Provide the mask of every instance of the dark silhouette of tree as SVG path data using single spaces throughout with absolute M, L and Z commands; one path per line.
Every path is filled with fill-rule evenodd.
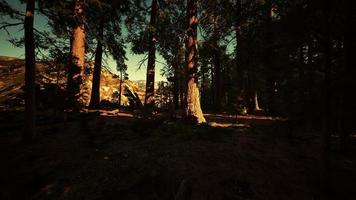
M 154 99 L 155 71 L 155 64 L 156 44 L 157 39 L 156 36 L 156 27 L 157 15 L 158 9 L 157 0 L 152 0 L 151 10 L 150 23 L 149 27 L 150 31 L 149 42 L 148 63 L 146 77 L 146 87 L 145 100 L 144 105 L 147 106 L 151 105 L 150 106 L 154 105 Z
M 102 16 L 101 15 L 99 24 L 100 22 L 98 33 L 98 37 L 97 46 L 95 52 L 95 58 L 93 76 L 92 85 L 92 89 L 89 107 L 94 109 L 98 109 L 100 105 L 100 81 L 102 62 L 103 48 L 103 44 L 104 24 L 104 16 Z M 103 12 L 102 15 L 104 14 Z
M 34 28 L 33 26 L 34 22 L 35 0 L 28 0 L 26 4 L 26 9 L 24 25 L 25 35 L 25 126 L 23 134 L 23 142 L 31 142 L 35 134 L 35 122 L 36 118 L 35 116 L 36 112 L 35 89 L 35 71 L 36 66 L 35 53 Z

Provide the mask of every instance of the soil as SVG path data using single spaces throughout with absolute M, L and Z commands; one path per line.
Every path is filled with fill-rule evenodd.
M 299 131 L 285 120 L 261 116 L 235 116 L 224 114 L 205 114 L 210 125 L 193 126 L 180 121 L 165 120 L 161 117 L 147 119 L 136 117 L 133 113 L 113 111 L 100 111 L 100 115 L 94 112 L 75 116 L 69 115 L 66 120 L 49 120 L 44 113 L 39 119 L 36 142 L 28 145 L 21 144 L 20 139 L 22 128 L 22 113 L 13 111 L 1 111 L 0 160 L 0 199 L 86 199 L 90 200 L 107 199 L 116 199 L 131 200 L 142 199 L 149 200 L 153 199 L 238 200 L 319 199 L 319 133 L 312 131 Z M 331 160 L 331 184 L 329 194 L 329 199 L 347 200 L 356 195 L 356 158 L 339 154 L 336 147 L 336 138 L 334 138 Z

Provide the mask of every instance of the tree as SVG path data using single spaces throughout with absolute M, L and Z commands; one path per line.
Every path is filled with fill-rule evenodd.
M 156 43 L 156 39 L 157 41 L 156 34 L 156 21 L 158 8 L 157 4 L 157 0 L 152 0 L 151 10 L 150 23 L 150 28 L 149 26 L 150 31 L 149 46 L 148 59 L 148 63 L 146 77 L 146 87 L 145 100 L 144 104 L 145 106 L 154 105 L 154 95 L 155 75 L 155 63 Z
M 124 43 L 121 37 L 121 27 L 122 17 L 127 11 L 129 6 L 127 1 L 113 2 L 108 1 L 104 0 L 92 0 L 90 4 L 88 5 L 89 13 L 86 15 L 88 27 L 88 32 L 87 36 L 90 38 L 95 38 L 97 42 L 95 53 L 95 58 L 93 76 L 92 89 L 90 102 L 89 106 L 95 109 L 99 108 L 100 104 L 100 80 L 102 64 L 103 54 L 107 52 L 104 50 L 109 50 L 109 53 L 113 55 L 114 60 L 116 60 L 119 65 L 123 65 L 126 59 L 125 54 L 126 54 L 125 49 Z
M 84 12 L 85 8 L 85 0 L 73 0 L 74 7 L 73 8 L 73 20 L 71 42 L 71 61 L 68 72 L 67 89 L 69 106 L 76 111 L 78 108 L 78 102 L 81 97 L 81 92 L 82 78 L 85 66 L 85 16 Z
M 185 60 L 186 58 L 187 80 L 186 105 L 186 114 L 188 118 L 193 120 L 200 124 L 206 122 L 203 113 L 201 109 L 200 102 L 199 90 L 197 86 L 196 78 L 197 68 L 197 27 L 198 23 L 197 12 L 197 0 L 188 0 L 187 5 L 187 23 L 186 48 L 186 53 Z
M 120 107 L 121 105 L 121 98 L 123 94 L 122 91 L 122 84 L 123 80 L 126 80 L 128 76 L 126 72 L 127 70 L 127 65 L 123 65 L 119 63 L 118 63 L 117 67 L 117 71 L 119 71 L 120 75 L 119 87 L 119 91 L 118 102 Z
M 31 142 L 31 141 L 35 135 L 35 119 L 36 121 L 35 115 L 36 111 L 35 90 L 35 53 L 34 34 L 34 30 L 33 26 L 34 22 L 34 18 L 35 0 L 27 0 L 26 9 L 25 19 L 24 23 L 25 37 L 25 126 L 22 139 L 23 139 L 23 142 Z
M 104 16 L 103 18 L 104 13 L 103 12 L 100 18 L 99 32 L 98 35 L 97 45 L 95 53 L 95 59 L 93 76 L 92 83 L 92 89 L 89 107 L 94 109 L 98 109 L 100 105 L 100 82 L 101 72 L 102 60 L 103 48 L 104 20 Z

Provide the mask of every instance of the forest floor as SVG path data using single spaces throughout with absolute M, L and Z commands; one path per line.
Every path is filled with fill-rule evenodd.
M 153 199 L 236 200 L 286 200 L 307 200 L 318 199 L 319 151 L 319 134 L 313 131 L 303 132 L 297 131 L 289 125 L 288 121 L 260 116 L 233 116 L 225 114 L 205 114 L 210 125 L 192 126 L 180 121 L 164 120 L 162 116 L 148 120 L 134 118 L 132 112 L 102 111 L 100 115 L 89 114 L 69 117 L 65 122 L 58 120 L 49 120 L 45 117 L 39 118 L 38 133 L 35 144 L 26 145 L 20 144 L 21 125 L 19 120 L 23 114 L 19 111 L 1 112 L 0 159 L 0 199 L 67 199 L 80 200 L 116 199 L 131 200 L 142 199 L 149 200 Z M 334 143 L 331 159 L 331 180 L 330 199 L 347 200 L 356 195 L 356 158 L 339 154 Z

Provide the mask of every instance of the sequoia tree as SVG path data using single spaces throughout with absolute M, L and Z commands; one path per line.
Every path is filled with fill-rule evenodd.
M 195 120 L 199 124 L 207 122 L 204 117 L 203 113 L 201 109 L 200 102 L 199 90 L 197 84 L 197 80 L 196 76 L 197 70 L 197 27 L 198 23 L 197 12 L 197 0 L 188 0 L 187 5 L 187 32 L 185 44 L 186 46 L 186 56 L 187 80 L 186 103 L 186 112 L 187 118 Z
M 69 69 L 68 72 L 68 79 L 67 84 L 68 100 L 69 106 L 76 109 L 76 103 L 80 99 L 81 93 L 80 91 L 82 82 L 82 78 L 84 70 L 85 64 L 85 16 L 84 12 L 85 6 L 85 0 L 74 0 L 73 20 L 71 42 L 71 47 L 70 52 L 71 56 Z

